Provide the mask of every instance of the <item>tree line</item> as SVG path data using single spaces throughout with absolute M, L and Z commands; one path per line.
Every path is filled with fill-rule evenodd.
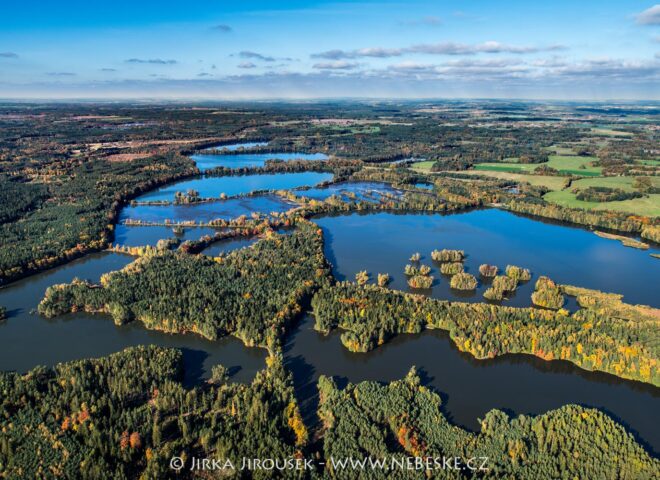
M 318 290 L 311 301 L 315 319 L 315 329 L 326 334 L 337 328 L 342 331 L 341 340 L 345 347 L 354 352 L 366 352 L 374 349 L 398 334 L 420 332 L 427 328 L 437 328 L 447 331 L 457 347 L 479 359 L 491 358 L 508 353 L 522 353 L 534 355 L 547 360 L 561 359 L 569 361 L 586 370 L 598 370 L 629 379 L 660 385 L 660 347 L 656 341 L 660 333 L 653 317 L 658 311 L 647 307 L 637 307 L 615 302 L 597 292 L 581 289 L 582 308 L 572 315 L 562 309 L 518 308 L 481 303 L 467 303 L 438 300 L 391 290 L 373 285 L 360 285 L 344 282 Z
M 323 252 L 322 232 L 315 224 L 301 222 L 293 233 L 286 235 L 274 234 L 254 244 L 251 248 L 238 250 L 214 259 L 206 256 L 167 251 L 139 258 L 122 270 L 103 275 L 99 286 L 78 281 L 68 284 L 50 286 L 39 306 L 39 312 L 45 316 L 50 317 L 77 310 L 109 313 L 118 325 L 137 319 L 148 328 L 177 333 L 193 332 L 213 340 L 225 335 L 235 335 L 248 345 L 273 346 L 284 332 L 286 326 L 301 310 L 301 303 L 316 286 L 328 282 L 329 270 Z

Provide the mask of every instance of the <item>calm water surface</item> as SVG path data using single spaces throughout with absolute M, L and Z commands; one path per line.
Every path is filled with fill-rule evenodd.
M 299 159 L 302 160 L 325 160 L 329 157 L 322 153 L 241 153 L 239 154 L 217 154 L 191 155 L 191 159 L 195 161 L 197 166 L 202 172 L 217 167 L 235 168 L 256 167 L 264 166 L 266 161 L 270 159 L 275 159 L 287 161 Z
M 257 242 L 259 239 L 257 236 L 252 238 L 243 238 L 227 239 L 215 242 L 201 252 L 202 254 L 210 256 L 218 256 L 223 253 L 228 253 L 235 250 L 250 246 Z
M 457 351 L 444 332 L 432 331 L 417 335 L 403 335 L 367 354 L 349 353 L 341 344 L 337 332 L 326 337 L 312 330 L 313 320 L 307 316 L 286 339 L 285 361 L 293 373 L 296 391 L 308 420 L 314 420 L 312 411 L 317 401 L 315 382 L 319 375 L 334 375 L 345 381 L 401 379 L 414 364 L 421 370 L 424 382 L 442 394 L 445 412 L 453 423 L 477 430 L 479 418 L 494 407 L 513 413 L 539 414 L 570 402 L 602 409 L 624 425 L 652 452 L 660 452 L 660 388 L 624 380 L 606 374 L 586 372 L 565 362 L 545 362 L 532 356 L 512 355 L 481 362 Z M 503 268 L 509 262 L 531 268 L 535 277 L 544 273 L 561 282 L 625 293 L 628 301 L 655 304 L 653 281 L 657 276 L 658 262 L 645 251 L 632 250 L 583 230 L 546 224 L 497 210 L 482 210 L 452 216 L 382 213 L 321 218 L 316 220 L 325 231 L 327 252 L 339 278 L 352 277 L 359 269 L 393 274 L 395 288 L 406 288 L 402 270 L 412 252 L 419 251 L 430 264 L 430 251 L 435 248 L 462 248 L 468 253 L 467 269 L 473 273 L 481 262 L 494 263 Z M 0 369 L 23 372 L 38 365 L 106 355 L 132 345 L 153 344 L 184 349 L 187 384 L 209 375 L 211 366 L 220 363 L 230 368 L 236 381 L 249 381 L 264 365 L 265 351 L 246 347 L 231 337 L 213 343 L 192 335 L 172 335 L 145 330 L 138 321 L 118 328 L 106 315 L 74 314 L 47 320 L 32 313 L 49 285 L 71 281 L 75 277 L 97 281 L 102 273 L 121 268 L 134 259 L 120 254 L 102 253 L 91 255 L 0 289 L 0 304 L 6 306 L 10 317 L 0 325 Z M 213 244 L 205 253 L 248 246 L 252 239 Z M 150 234 L 146 227 L 137 229 L 131 241 L 143 246 Z M 433 289 L 434 296 L 450 295 L 445 277 Z M 510 303 L 529 303 L 529 284 Z
M 415 187 L 424 189 L 429 190 L 433 190 L 435 185 L 428 183 L 421 182 L 423 183 L 418 183 L 414 184 Z
M 148 245 L 155 246 L 159 239 L 178 238 L 183 242 L 187 240 L 197 240 L 206 235 L 212 236 L 219 230 L 207 227 L 195 227 L 185 228 L 181 234 L 174 234 L 172 227 L 160 226 L 130 226 L 119 224 L 115 226 L 115 238 L 112 244 L 117 244 L 125 246 L 144 246 Z
M 431 260 L 431 251 L 435 249 L 460 249 L 466 252 L 466 271 L 479 277 L 478 268 L 481 263 L 496 264 L 502 272 L 508 263 L 531 269 L 532 281 L 519 286 L 514 296 L 504 304 L 529 307 L 535 281 L 541 275 L 547 275 L 557 282 L 622 294 L 628 303 L 643 304 L 660 307 L 657 285 L 660 277 L 660 262 L 648 255 L 655 250 L 641 250 L 625 247 L 618 242 L 601 238 L 586 230 L 544 223 L 499 210 L 485 209 L 466 213 L 450 215 L 377 213 L 373 214 L 354 214 L 314 219 L 324 230 L 326 242 L 326 255 L 334 266 L 335 276 L 341 280 L 353 280 L 356 272 L 366 269 L 374 279 L 377 273 L 389 273 L 392 279 L 392 289 L 409 290 L 403 270 L 413 252 L 422 254 L 422 263 L 431 266 L 435 280 L 430 294 L 434 297 L 479 302 L 484 300 L 482 295 L 489 284 L 481 282 L 476 292 L 464 293 L 453 291 L 449 288 L 449 278 L 440 274 L 438 266 Z
M 185 364 L 185 381 L 189 384 L 209 376 L 213 365 L 222 364 L 229 368 L 236 381 L 246 382 L 251 380 L 257 371 L 263 369 L 266 355 L 265 350 L 245 347 L 240 340 L 229 337 L 213 342 L 194 335 L 175 335 L 146 330 L 138 321 L 117 328 L 109 316 L 80 313 L 61 316 L 51 320 L 45 319 L 34 312 L 47 287 L 54 284 L 71 282 L 75 277 L 97 282 L 103 273 L 120 269 L 135 259 L 129 256 L 105 252 L 87 256 L 55 269 L 22 280 L 0 290 L 0 304 L 8 309 L 8 319 L 0 324 L 0 370 L 24 372 L 38 365 L 49 365 L 84 358 L 99 357 L 117 352 L 129 346 L 153 344 L 183 349 Z
M 400 190 L 392 187 L 390 184 L 378 182 L 342 182 L 323 187 L 306 189 L 301 189 L 295 192 L 297 195 L 320 200 L 324 200 L 334 195 L 339 196 L 348 201 L 352 200 L 352 196 L 359 200 L 368 201 L 378 201 L 383 193 L 399 196 L 404 193 Z
M 442 398 L 444 412 L 451 422 L 475 431 L 480 430 L 478 419 L 494 408 L 502 409 L 511 414 L 539 414 L 573 403 L 601 409 L 624 425 L 652 452 L 660 453 L 660 389 L 637 382 L 626 381 L 607 374 L 584 371 L 567 362 L 547 362 L 535 357 L 523 355 L 508 355 L 492 360 L 478 360 L 457 350 L 445 332 L 429 331 L 415 335 L 402 335 L 369 353 L 351 353 L 342 345 L 337 331 L 325 336 L 313 330 L 314 321 L 310 315 L 291 334 L 285 347 L 285 363 L 293 373 L 297 396 L 306 419 L 312 423 L 317 421 L 314 414 L 318 400 L 316 383 L 320 375 L 330 375 L 338 377 L 340 385 L 346 381 L 357 382 L 366 380 L 387 382 L 403 378 L 414 364 L 420 371 L 423 383 L 432 387 Z
M 269 213 L 286 211 L 294 207 L 293 203 L 286 201 L 275 195 L 263 195 L 259 196 L 235 198 L 224 200 L 191 204 L 159 206 L 127 206 L 123 208 L 119 218 L 120 223 L 128 219 L 152 222 L 162 222 L 169 220 L 174 222 L 181 221 L 194 221 L 206 222 L 217 219 L 231 219 L 243 215 L 249 215 L 253 212 Z
M 331 173 L 317 172 L 303 172 L 299 173 L 273 174 L 246 175 L 242 176 L 208 177 L 196 178 L 175 183 L 142 195 L 135 200 L 140 201 L 174 201 L 176 191 L 185 192 L 190 189 L 197 190 L 201 198 L 219 198 L 222 193 L 228 196 L 233 196 L 261 190 L 272 190 L 289 189 L 304 186 L 313 186 L 322 182 L 331 180 L 333 176 Z

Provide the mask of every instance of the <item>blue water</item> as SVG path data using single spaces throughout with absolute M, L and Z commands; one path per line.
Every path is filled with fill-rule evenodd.
M 212 228 L 204 227 L 199 227 L 185 228 L 183 232 L 178 235 L 174 233 L 172 227 L 158 226 L 129 226 L 118 224 L 115 228 L 115 238 L 112 244 L 118 244 L 124 246 L 144 246 L 148 245 L 155 246 L 160 239 L 165 239 L 175 237 L 179 238 L 182 242 L 188 240 L 197 240 L 203 236 L 208 235 L 213 236 L 217 230 Z
M 449 288 L 449 278 L 442 275 L 430 257 L 432 249 L 463 249 L 468 256 L 465 262 L 466 270 L 479 278 L 478 266 L 484 263 L 497 265 L 502 273 L 508 263 L 531 269 L 533 280 L 520 286 L 513 297 L 504 304 L 529 307 L 534 284 L 539 275 L 545 275 L 560 283 L 623 294 L 625 302 L 660 307 L 657 285 L 660 274 L 660 262 L 648 255 L 656 250 L 641 250 L 625 247 L 618 242 L 601 238 L 586 230 L 541 222 L 496 209 L 485 209 L 467 213 L 450 215 L 428 214 L 396 214 L 392 213 L 356 214 L 314 219 L 324 230 L 326 241 L 326 254 L 334 266 L 334 273 L 340 279 L 353 279 L 357 272 L 366 269 L 374 279 L 377 273 L 389 273 L 393 280 L 392 289 L 409 290 L 403 270 L 413 252 L 422 254 L 422 263 L 430 265 L 435 281 L 430 294 L 434 297 L 480 302 L 485 301 L 482 295 L 489 284 L 481 281 L 476 293 L 455 292 Z
M 250 238 L 240 238 L 221 240 L 212 244 L 201 252 L 205 255 L 212 256 L 218 256 L 223 253 L 228 253 L 232 251 L 252 245 L 260 239 L 256 237 Z
M 197 190 L 202 198 L 219 198 L 222 193 L 231 196 L 249 193 L 258 190 L 267 190 L 290 189 L 305 186 L 312 186 L 333 179 L 333 173 L 315 172 L 302 172 L 298 173 L 267 174 L 219 177 L 203 177 L 186 180 L 162 187 L 156 190 L 142 195 L 135 200 L 140 201 L 174 201 L 175 192 L 185 192 L 190 189 Z
M 128 219 L 140 220 L 148 222 L 163 222 L 169 219 L 173 222 L 188 221 L 208 222 L 216 219 L 229 219 L 244 215 L 249 215 L 253 212 L 268 214 L 272 212 L 282 212 L 294 208 L 294 204 L 287 202 L 275 195 L 262 195 L 264 196 L 245 197 L 201 203 L 182 205 L 152 206 L 128 206 L 123 209 L 119 219 L 120 223 Z
M 210 375 L 212 366 L 222 364 L 229 368 L 233 380 L 244 382 L 250 382 L 258 370 L 263 369 L 266 352 L 262 349 L 245 347 L 241 341 L 233 337 L 225 337 L 213 342 L 194 334 L 176 335 L 146 329 L 137 321 L 118 327 L 109 316 L 80 313 L 65 315 L 52 319 L 41 318 L 35 311 L 48 286 L 61 283 L 70 283 L 75 277 L 97 283 L 103 273 L 120 269 L 134 261 L 134 256 L 103 252 L 85 256 L 67 264 L 24 279 L 0 289 L 0 304 L 7 307 L 8 319 L 0 324 L 0 369 L 4 371 L 12 370 L 24 372 L 38 365 L 52 365 L 61 362 L 93 357 L 99 357 L 114 353 L 130 346 L 155 344 L 162 346 L 182 349 L 184 357 L 184 382 L 191 383 Z
M 570 402 L 603 409 L 640 438 L 655 453 L 660 447 L 660 435 L 652 419 L 657 417 L 659 394 L 655 387 L 596 372 L 587 372 L 563 361 L 547 362 L 529 355 L 508 355 L 492 360 L 477 360 L 457 350 L 444 332 L 429 331 L 419 335 L 402 335 L 367 354 L 350 353 L 342 346 L 337 332 L 326 337 L 312 330 L 313 319 L 307 318 L 287 336 L 283 361 L 293 374 L 296 394 L 305 415 L 311 416 L 318 393 L 315 382 L 319 375 L 337 375 L 353 382 L 364 380 L 388 381 L 403 377 L 413 364 L 425 374 L 423 382 L 443 394 L 443 410 L 452 422 L 477 430 L 482 416 L 492 408 L 504 408 L 512 414 L 525 413 L 538 414 Z M 466 249 L 468 271 L 475 272 L 480 263 L 493 263 L 503 268 L 510 262 L 532 269 L 534 278 L 512 302 L 529 303 L 529 288 L 539 274 L 548 274 L 559 282 L 624 293 L 629 302 L 657 304 L 654 288 L 660 263 L 643 251 L 627 248 L 581 229 L 547 224 L 493 209 L 445 216 L 434 214 L 355 214 L 315 219 L 324 230 L 326 251 L 338 278 L 352 278 L 357 271 L 365 268 L 371 273 L 388 272 L 394 276 L 393 288 L 407 288 L 401 271 L 412 253 L 419 251 L 430 265 L 430 251 L 435 248 Z M 132 257 L 104 252 L 87 256 L 60 267 L 27 278 L 0 289 L 0 304 L 8 308 L 8 319 L 0 325 L 0 369 L 25 371 L 37 365 L 51 365 L 63 361 L 107 355 L 131 345 L 153 344 L 184 349 L 185 381 L 190 383 L 209 375 L 211 366 L 220 363 L 230 368 L 236 381 L 250 381 L 264 365 L 265 351 L 243 346 L 239 340 L 230 337 L 211 342 L 194 335 L 174 335 L 145 330 L 138 321 L 117 328 L 108 316 L 78 313 L 47 320 L 33 313 L 47 286 L 70 281 L 75 277 L 97 281 L 104 272 L 115 270 L 133 261 Z M 219 241 L 203 253 L 215 254 L 251 244 L 256 238 Z M 218 206 L 219 202 L 188 207 L 138 207 L 142 210 L 177 211 Z M 146 226 L 129 233 L 139 246 L 147 243 L 139 235 L 153 235 Z M 443 277 L 433 289 L 433 296 L 443 297 L 448 281 Z M 202 229 L 187 229 L 185 234 Z
M 403 194 L 402 191 L 394 188 L 389 184 L 378 182 L 343 182 L 319 188 L 313 188 L 306 190 L 302 189 L 295 192 L 297 196 L 302 196 L 319 200 L 324 200 L 333 195 L 338 195 L 344 200 L 349 201 L 353 200 L 374 201 L 378 201 L 381 197 L 381 193 L 393 194 L 399 196 Z M 351 195 L 355 196 L 354 200 Z
M 191 158 L 195 161 L 197 166 L 202 172 L 217 167 L 236 168 L 259 167 L 263 166 L 267 160 L 271 159 L 288 160 L 300 159 L 305 160 L 327 160 L 327 155 L 320 153 L 315 153 L 311 154 L 305 153 L 244 153 L 236 154 L 192 155 Z

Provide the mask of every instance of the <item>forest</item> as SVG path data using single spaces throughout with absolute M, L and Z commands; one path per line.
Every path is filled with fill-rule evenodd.
M 505 162 L 515 158 L 522 165 L 545 162 L 551 149 L 559 145 L 570 145 L 578 155 L 596 153 L 607 175 L 634 174 L 657 175 L 653 146 L 657 140 L 634 122 L 630 130 L 635 142 L 609 137 L 603 146 L 586 125 L 596 121 L 577 108 L 558 110 L 529 105 L 504 105 L 484 100 L 470 105 L 445 105 L 442 109 L 408 102 L 390 106 L 344 103 L 301 106 L 273 103 L 256 110 L 250 104 L 238 104 L 229 109 L 217 106 L 185 107 L 119 105 L 3 106 L 0 122 L 0 283 L 5 283 L 108 246 L 113 241 L 113 224 L 122 205 L 141 193 L 168 182 L 200 173 L 187 155 L 210 146 L 257 139 L 269 145 L 253 148 L 252 152 L 317 152 L 329 155 L 329 162 L 270 161 L 263 167 L 233 170 L 217 169 L 207 173 L 213 175 L 319 170 L 334 170 L 338 180 L 350 177 L 355 180 L 379 179 L 409 186 L 419 180 L 436 184 L 436 196 L 411 193 L 405 208 L 430 211 L 451 210 L 443 205 L 460 203 L 468 207 L 500 204 L 516 212 L 629 233 L 647 233 L 645 238 L 658 240 L 649 228 L 657 228 L 657 220 L 644 217 L 567 208 L 543 201 L 543 190 L 520 183 L 518 194 L 512 194 L 504 188 L 516 183 L 473 176 L 475 182 L 447 181 L 457 171 L 482 162 Z M 379 169 L 369 168 L 391 160 L 422 158 L 435 163 L 433 172 L 416 170 L 413 163 Z M 581 127 L 569 123 L 558 128 L 558 120 L 579 118 Z M 529 122 L 550 122 L 554 128 L 529 127 Z M 318 118 L 337 118 L 343 122 L 317 122 Z M 606 119 L 614 114 L 604 111 L 597 114 Z
M 535 417 L 522 415 L 513 418 L 499 410 L 490 410 L 480 422 L 480 431 L 473 433 L 451 424 L 445 416 L 440 395 L 421 384 L 420 377 L 414 367 L 405 378 L 385 385 L 377 382 L 363 382 L 339 388 L 333 378 L 321 377 L 319 381 L 320 402 L 319 414 L 323 427 L 323 453 L 326 458 L 385 459 L 387 468 L 345 471 L 339 464 L 333 471 L 331 462 L 327 473 L 332 478 L 378 479 L 429 478 L 506 478 L 527 479 L 566 478 L 599 479 L 632 479 L 653 478 L 660 467 L 660 462 L 650 457 L 621 426 L 600 411 L 575 405 L 568 405 Z M 390 458 L 418 457 L 435 459 L 428 468 L 412 471 L 392 463 Z M 442 460 L 460 458 L 460 463 Z
M 76 162 L 68 171 L 55 166 L 43 167 L 37 175 L 42 183 L 23 183 L 15 178 L 0 180 L 3 198 L 1 215 L 6 219 L 0 226 L 0 283 L 65 262 L 89 252 L 105 247 L 112 237 L 114 225 L 122 200 L 151 189 L 163 183 L 195 173 L 196 168 L 188 158 L 173 154 L 167 154 L 162 156 L 139 159 L 129 163 L 111 163 L 104 160 L 93 160 L 80 164 Z
M 4 478 L 56 478 L 79 479 L 182 478 L 168 465 L 172 456 L 188 459 L 192 455 L 212 455 L 235 460 L 246 455 L 292 457 L 307 443 L 307 433 L 301 422 L 290 377 L 277 357 L 271 357 L 265 369 L 248 385 L 229 383 L 221 374 L 206 384 L 188 388 L 181 385 L 183 358 L 180 350 L 141 345 L 104 358 L 63 363 L 51 368 L 39 367 L 26 374 L 0 373 L 0 426 L 0 475 Z M 253 478 L 272 478 L 271 473 L 256 471 Z
M 442 405 L 442 394 L 423 386 L 423 370 L 388 384 L 369 382 L 353 384 L 308 372 L 302 382 L 286 364 L 287 336 L 310 309 L 316 331 L 327 334 L 338 329 L 342 345 L 350 352 L 371 352 L 399 335 L 442 329 L 459 350 L 483 361 L 505 355 L 532 355 L 547 361 L 567 361 L 582 368 L 660 387 L 660 350 L 657 308 L 624 303 L 622 295 L 563 284 L 544 276 L 537 277 L 526 308 L 499 304 L 532 276 L 528 268 L 482 264 L 474 276 L 463 250 L 437 249 L 427 259 L 412 251 L 408 265 L 392 273 L 395 285 L 401 275 L 415 294 L 390 290 L 391 276 L 383 270 L 350 272 L 356 283 L 334 281 L 330 243 L 314 218 L 354 212 L 431 212 L 440 215 L 492 208 L 596 230 L 602 239 L 614 238 L 649 249 L 660 245 L 660 217 L 651 214 L 658 195 L 658 108 L 643 108 L 632 117 L 595 105 L 476 101 L 462 102 L 370 102 L 182 104 L 0 104 L 0 287 L 96 251 L 108 250 L 137 256 L 125 269 L 104 273 L 98 281 L 67 278 L 49 286 L 37 309 L 43 321 L 70 313 L 88 312 L 110 317 L 120 329 L 128 322 L 171 334 L 191 333 L 212 341 L 234 335 L 246 345 L 268 348 L 267 363 L 249 384 L 234 383 L 230 378 L 233 365 L 214 365 L 208 379 L 184 383 L 188 352 L 152 346 L 133 347 L 106 357 L 37 367 L 27 372 L 0 371 L 0 478 L 190 478 L 190 472 L 175 473 L 168 465 L 172 456 L 313 458 L 317 467 L 300 478 L 412 478 L 402 471 L 341 471 L 328 461 L 331 457 L 488 457 L 484 471 L 428 471 L 429 478 L 652 478 L 660 469 L 659 460 L 629 433 L 628 425 L 598 410 L 571 404 L 533 417 L 493 409 L 482 418 L 477 433 L 456 426 Z M 148 244 L 122 244 L 115 232 L 122 208 L 128 205 L 186 209 L 208 201 L 195 190 L 177 192 L 173 201 L 139 202 L 139 195 L 180 180 L 312 171 L 333 173 L 333 178 L 321 185 L 269 192 L 292 207 L 280 213 L 254 212 L 234 218 L 166 220 L 125 219 L 123 226 L 162 225 L 169 236 Z M 274 154 L 263 166 L 199 170 L 189 155 L 218 154 L 214 146 L 263 141 L 248 152 Z M 434 284 L 431 261 L 457 296 L 488 284 L 480 304 L 427 298 Z M 340 187 L 344 182 L 383 182 L 386 191 L 344 192 L 321 200 L 305 195 L 310 188 Z M 208 257 L 202 250 L 221 239 L 259 238 L 249 247 Z M 277 153 L 324 153 L 328 160 L 277 160 Z M 15 327 L 21 311 L 0 306 L 0 325 Z M 318 390 L 318 403 L 304 411 L 299 388 Z M 182 242 L 181 233 L 196 224 L 216 229 Z M 609 209 L 616 202 L 648 202 L 650 210 Z M 254 472 L 237 478 L 273 478 L 274 472 Z M 250 192 L 236 196 L 247 200 L 264 192 Z M 225 154 L 248 153 L 241 147 Z
M 317 286 L 327 283 L 329 272 L 323 252 L 321 231 L 312 223 L 300 223 L 296 231 L 288 235 L 273 235 L 258 242 L 252 248 L 239 250 L 223 257 L 210 258 L 206 256 L 167 251 L 141 257 L 121 271 L 104 274 L 100 286 L 78 281 L 65 285 L 50 286 L 39 306 L 39 312 L 47 318 L 73 311 L 103 312 L 110 314 L 118 325 L 134 320 L 142 322 L 147 328 L 178 333 L 192 332 L 213 340 L 225 335 L 234 335 L 247 344 L 274 348 L 288 323 L 301 311 L 301 303 Z
M 420 332 L 428 328 L 445 330 L 459 349 L 479 359 L 487 359 L 506 354 L 529 354 L 548 360 L 567 360 L 587 370 L 598 370 L 622 377 L 660 385 L 660 345 L 658 345 L 657 310 L 624 304 L 619 297 L 574 287 L 565 287 L 566 293 L 576 296 L 582 308 L 572 315 L 567 311 L 530 308 L 520 308 L 481 303 L 468 303 L 445 301 L 391 290 L 373 285 L 358 285 L 347 281 L 319 290 L 311 300 L 315 321 L 315 329 L 325 334 L 340 328 L 342 344 L 351 352 L 366 352 L 374 349 L 399 334 Z

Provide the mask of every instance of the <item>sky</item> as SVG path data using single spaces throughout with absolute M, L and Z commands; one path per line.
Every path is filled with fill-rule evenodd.
M 573 100 L 660 100 L 660 4 L 641 0 L 534 0 L 336 1 L 114 0 L 110 2 L 51 0 L 4 0 L 0 20 L 0 98 L 88 99 L 220 99 L 225 100 L 345 98 L 515 98 Z

